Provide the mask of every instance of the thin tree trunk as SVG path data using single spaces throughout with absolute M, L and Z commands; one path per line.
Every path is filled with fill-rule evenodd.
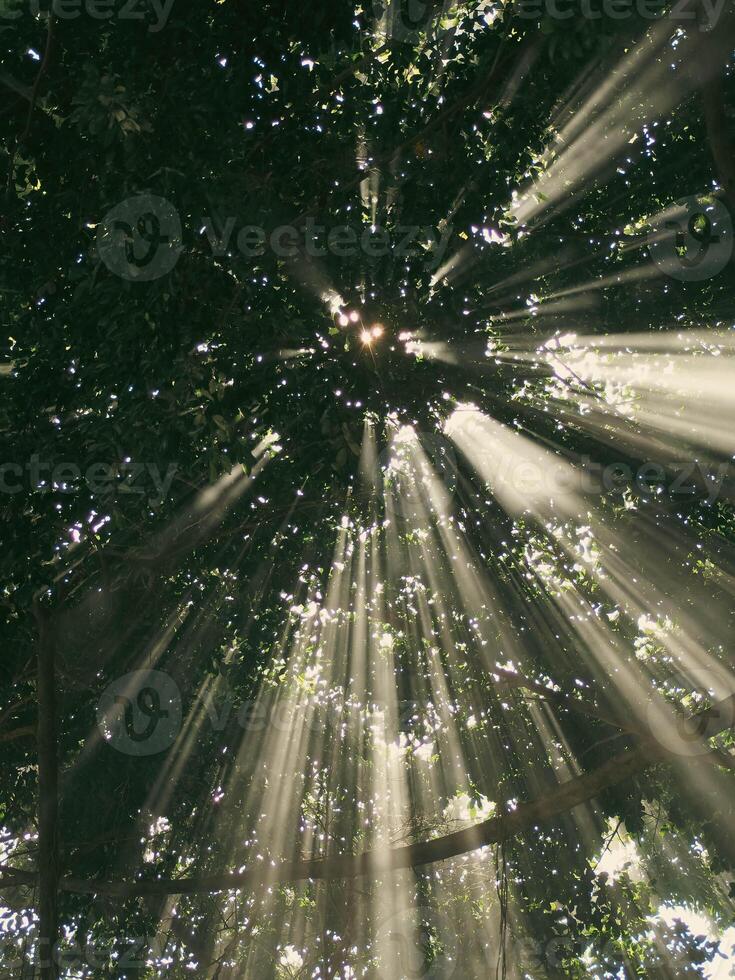
M 35 609 L 39 635 L 37 675 L 38 711 L 37 742 L 38 756 L 38 799 L 39 845 L 38 883 L 39 887 L 39 956 L 41 980 L 56 980 L 58 974 L 56 962 L 56 945 L 58 933 L 58 788 L 55 666 L 54 639 L 48 611 L 37 601 Z

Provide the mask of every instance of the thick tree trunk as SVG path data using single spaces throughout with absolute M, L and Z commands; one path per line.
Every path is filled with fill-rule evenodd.
M 723 83 L 721 73 L 702 83 L 700 90 L 708 139 L 718 181 L 722 185 L 725 202 L 735 218 L 735 146 L 729 132 L 729 122 L 725 113 Z

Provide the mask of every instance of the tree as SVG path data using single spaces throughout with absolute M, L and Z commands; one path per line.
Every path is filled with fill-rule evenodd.
M 732 16 L 703 7 L 691 23 L 668 7 L 616 16 L 607 6 L 478 4 L 375 5 L 191 4 L 35 9 L 7 0 L 2 30 L 5 164 L 0 504 L 5 520 L 0 804 L 4 972 L 13 976 L 405 976 L 700 976 L 727 946 L 732 918 L 733 529 L 731 172 Z

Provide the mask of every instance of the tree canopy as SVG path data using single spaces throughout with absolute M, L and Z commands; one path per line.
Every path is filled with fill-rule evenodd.
M 730 4 L 608 0 L 389 1 L 321 4 L 103 0 L 0 0 L 0 123 L 3 149 L 0 511 L 3 517 L 0 703 L 0 977 L 279 978 L 726 977 L 735 947 L 735 673 L 732 650 L 735 584 L 733 302 L 735 18 Z

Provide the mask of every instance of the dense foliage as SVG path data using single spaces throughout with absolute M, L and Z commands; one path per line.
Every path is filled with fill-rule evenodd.
M 727 127 L 733 88 L 729 10 L 713 32 L 669 18 L 587 16 L 531 18 L 513 3 L 436 4 L 417 30 L 382 31 L 377 5 L 174 1 L 163 23 L 153 4 L 131 19 L 116 0 L 103 20 L 81 5 L 78 19 L 3 0 L 0 33 L 4 180 L 0 423 L 3 490 L 0 850 L 3 865 L 35 874 L 38 864 L 38 644 L 45 628 L 53 644 L 58 705 L 59 875 L 81 880 L 136 881 L 192 876 L 442 838 L 634 749 L 652 690 L 688 714 L 709 705 L 732 670 L 735 517 L 732 502 L 732 261 L 700 279 L 664 274 L 654 261 L 650 222 L 682 197 L 725 211 L 730 200 L 713 129 L 712 83 Z M 405 892 L 426 921 L 419 946 L 432 976 L 528 976 L 671 977 L 704 975 L 733 919 L 733 780 L 726 767 L 678 755 L 607 786 L 590 801 L 496 844 L 406 873 Z M 168 896 L 59 893 L 61 976 L 399 976 L 380 964 L 387 874 Z M 165 671 L 182 698 L 184 725 L 175 745 L 151 755 L 121 753 L 100 734 L 98 704 L 113 681 L 140 668 Z M 109 257 L 109 212 L 142 194 L 168 201 L 182 229 L 161 275 L 117 275 Z M 38 882 L 1 879 L 2 976 L 30 976 L 38 940 Z M 528 492 L 522 503 L 497 467 L 513 457 L 617 477 L 572 506 Z M 282 228 L 321 229 L 317 255 L 278 246 Z M 283 726 L 243 724 L 240 706 L 287 705 Z M 624 848 L 636 869 L 602 874 L 606 853 Z M 661 910 L 677 907 L 707 917 L 708 936 Z M 399 772 L 389 820 L 375 785 Z M 267 244 L 250 255 L 239 233 L 260 227 Z M 727 761 L 732 732 L 715 743 Z M 633 477 L 654 462 L 653 479 Z

